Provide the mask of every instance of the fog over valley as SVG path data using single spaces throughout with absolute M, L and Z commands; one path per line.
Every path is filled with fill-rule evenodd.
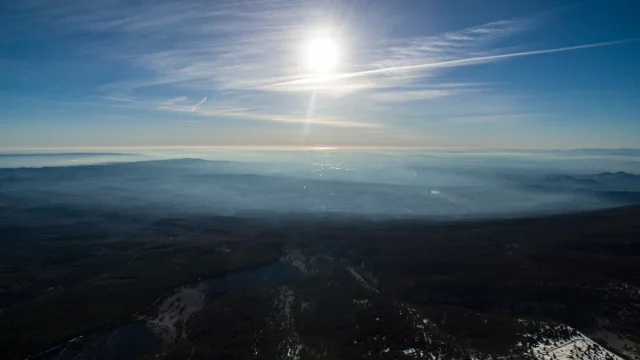
M 48 209 L 137 213 L 151 216 L 204 215 L 230 215 L 247 214 L 264 216 L 285 215 L 361 215 L 373 218 L 397 218 L 412 217 L 442 219 L 504 217 L 527 214 L 545 214 L 606 208 L 640 202 L 640 154 L 633 150 L 594 150 L 518 152 L 496 151 L 427 151 L 318 149 L 304 150 L 245 150 L 212 149 L 208 150 L 139 150 L 123 152 L 13 152 L 0 154 L 0 213 L 15 215 L 21 213 L 30 214 Z

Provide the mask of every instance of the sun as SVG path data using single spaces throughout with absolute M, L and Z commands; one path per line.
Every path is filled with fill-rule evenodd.
M 307 56 L 307 68 L 312 72 L 321 75 L 329 73 L 337 66 L 339 57 L 337 44 L 329 37 L 319 37 L 314 39 L 308 44 L 306 56 Z

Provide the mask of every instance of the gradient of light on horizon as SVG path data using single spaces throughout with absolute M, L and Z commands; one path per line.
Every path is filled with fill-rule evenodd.
M 640 148 L 640 25 L 635 19 L 640 3 L 633 1 L 441 1 L 178 1 L 140 2 L 120 1 L 68 1 L 60 3 L 12 0 L 4 2 L 0 20 L 0 149 L 35 148 L 157 146 L 302 146 L 544 148 Z M 305 69 L 303 50 L 318 34 L 331 37 L 340 45 L 340 60 L 334 73 L 318 79 Z

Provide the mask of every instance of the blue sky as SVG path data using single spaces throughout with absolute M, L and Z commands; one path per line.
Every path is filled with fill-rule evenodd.
M 108 147 L 151 146 L 339 146 L 493 148 L 640 148 L 640 24 L 637 20 L 640 1 L 361 1 L 202 1 L 71 1 L 7 0 L 0 15 L 0 148 Z M 317 37 L 329 37 L 338 47 L 339 61 L 331 73 L 321 76 L 306 69 L 304 50 Z

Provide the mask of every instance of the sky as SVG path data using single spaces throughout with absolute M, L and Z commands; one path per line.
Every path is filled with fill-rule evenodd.
M 640 24 L 637 20 L 640 2 L 631 0 L 611 1 L 416 0 L 388 1 L 149 1 L 87 0 L 81 1 L 3 0 L 0 15 L 0 149 L 107 147 L 290 146 L 566 149 L 571 148 L 640 148 Z M 316 39 L 329 39 L 337 54 L 334 68 L 322 74 L 308 67 L 309 57 L 327 55 L 308 52 Z

